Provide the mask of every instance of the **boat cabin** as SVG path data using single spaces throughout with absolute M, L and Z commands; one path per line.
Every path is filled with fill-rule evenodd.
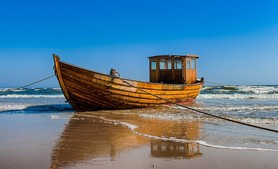
M 197 60 L 200 56 L 189 54 L 185 55 L 163 55 L 153 56 L 149 57 L 150 73 L 150 82 L 160 83 L 179 84 L 193 84 L 197 82 Z

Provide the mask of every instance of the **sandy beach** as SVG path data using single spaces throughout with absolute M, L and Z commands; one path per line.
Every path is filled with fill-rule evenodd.
M 21 168 L 54 168 L 88 168 L 105 169 L 112 168 L 116 169 L 129 168 L 136 169 L 159 168 L 163 169 L 174 168 L 178 169 L 187 168 L 194 168 L 198 169 L 207 168 L 220 169 L 225 168 L 229 169 L 242 168 L 258 169 L 262 168 L 269 169 L 276 169 L 278 165 L 277 161 L 278 153 L 274 151 L 277 144 L 273 144 L 268 152 L 269 146 L 265 147 L 263 151 L 257 149 L 245 150 L 227 149 L 228 145 L 240 147 L 247 147 L 247 141 L 241 145 L 233 138 L 227 138 L 231 143 L 225 144 L 226 148 L 214 148 L 202 145 L 203 143 L 197 140 L 203 140 L 210 142 L 211 136 L 207 136 L 214 134 L 213 139 L 226 140 L 222 139 L 223 134 L 215 132 L 209 132 L 214 129 L 200 120 L 175 120 L 152 118 L 146 114 L 150 115 L 157 111 L 156 109 L 143 109 L 139 110 L 113 111 L 86 112 L 82 113 L 30 114 L 7 114 L 1 115 L 0 120 L 1 141 L 0 150 L 0 169 Z M 163 109 L 158 111 L 166 113 L 170 111 L 174 114 L 176 110 Z M 258 143 L 257 147 L 263 148 Z M 256 147 L 254 143 L 251 147 Z
M 278 169 L 278 0 L 232 0 L 228 1 L 188 0 L 59 0 L 32 1 L 14 0 L 0 0 L 0 134 L 0 169 Z

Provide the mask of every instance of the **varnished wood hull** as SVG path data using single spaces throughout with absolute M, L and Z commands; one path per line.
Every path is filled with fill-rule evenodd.
M 142 108 L 162 104 L 167 104 L 167 101 L 158 98 L 149 94 L 150 93 L 177 103 L 189 102 L 193 102 L 199 94 L 203 84 L 203 82 L 188 85 L 186 84 L 166 84 L 142 82 L 114 77 L 77 67 L 60 61 L 58 56 L 54 55 L 55 68 L 55 72 L 61 88 L 67 100 L 76 111 L 103 110 L 123 109 Z

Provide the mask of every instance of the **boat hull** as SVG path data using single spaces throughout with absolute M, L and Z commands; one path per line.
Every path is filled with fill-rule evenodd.
M 58 56 L 54 55 L 55 68 L 55 72 L 62 90 L 67 100 L 76 111 L 108 110 L 140 108 L 141 108 L 164 104 L 168 104 L 168 100 L 177 103 L 189 103 L 194 102 L 200 91 L 204 82 L 200 82 L 193 84 L 166 84 L 143 82 L 114 77 L 85 69 L 62 62 Z

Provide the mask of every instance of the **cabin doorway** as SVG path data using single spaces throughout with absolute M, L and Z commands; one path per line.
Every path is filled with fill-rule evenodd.
M 173 75 L 175 83 L 179 84 L 183 84 L 184 82 L 184 75 L 183 71 L 184 73 L 184 68 L 182 62 L 183 61 L 179 58 L 175 58 L 174 61 L 174 66 Z
M 186 58 L 186 67 L 183 69 L 187 69 L 184 71 L 186 72 L 185 75 L 185 82 L 186 84 L 190 84 L 195 83 L 197 78 L 196 73 L 197 73 L 196 68 L 196 59 L 194 58 Z

